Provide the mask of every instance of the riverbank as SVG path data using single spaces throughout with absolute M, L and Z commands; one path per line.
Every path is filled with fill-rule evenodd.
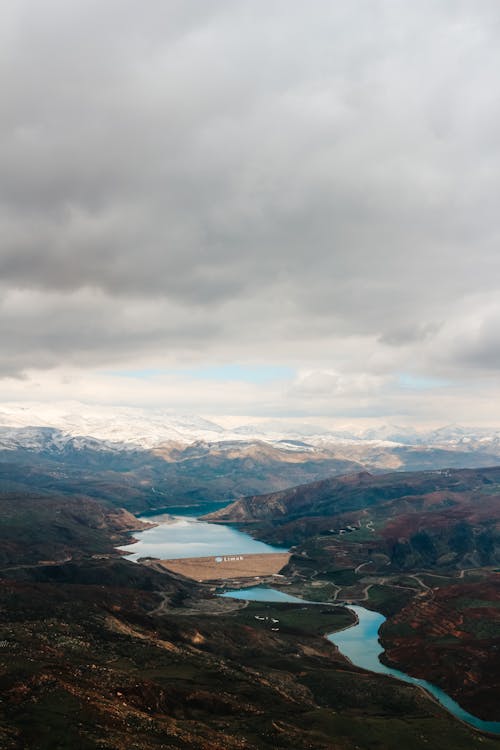
M 425 680 L 414 678 L 401 671 L 386 666 L 378 659 L 382 650 L 378 638 L 378 631 L 386 618 L 381 614 L 360 606 L 351 605 L 346 608 L 356 617 L 356 622 L 326 636 L 328 640 L 336 646 L 340 652 L 352 665 L 369 671 L 373 673 L 386 675 L 421 689 L 457 719 L 481 732 L 496 736 L 500 735 L 500 722 L 485 721 L 469 713 L 441 689 Z M 296 603 L 302 600 L 272 589 L 257 588 L 259 589 L 246 589 L 226 592 L 223 596 L 243 599 L 254 602 L 286 603 L 287 600 Z M 301 601 L 306 605 L 314 602 Z M 315 603 L 324 605 L 323 601 Z

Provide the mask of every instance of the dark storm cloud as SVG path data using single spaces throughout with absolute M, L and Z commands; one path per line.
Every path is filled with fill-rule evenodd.
M 451 369 L 480 350 L 455 338 L 449 346 L 441 337 L 464 317 L 460 302 L 481 293 L 481 300 L 467 309 L 480 328 L 497 291 L 500 268 L 497 198 L 500 186 L 500 10 L 496 2 L 393 3 L 388 0 L 307 5 L 293 1 L 115 2 L 21 2 L 4 6 L 1 36 L 0 195 L 0 295 L 5 295 L 1 335 L 6 371 L 67 362 L 101 362 L 162 350 L 172 359 L 187 349 L 230 358 L 245 348 L 247 358 L 342 360 L 344 369 L 382 371 L 398 357 Z M 367 337 L 381 352 L 369 360 L 351 353 L 354 337 Z M 477 365 L 497 363 L 494 338 L 485 334 Z

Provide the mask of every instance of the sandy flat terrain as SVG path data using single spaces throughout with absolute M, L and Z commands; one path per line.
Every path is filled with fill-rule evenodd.
M 263 577 L 276 574 L 287 564 L 291 553 L 266 553 L 264 554 L 248 554 L 176 559 L 158 561 L 159 564 L 167 569 L 198 581 L 221 580 L 236 578 L 244 578 Z

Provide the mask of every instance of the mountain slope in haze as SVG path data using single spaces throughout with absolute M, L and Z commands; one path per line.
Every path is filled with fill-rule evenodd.
M 157 508 L 230 502 L 236 498 L 284 489 L 291 486 L 364 469 L 380 472 L 388 468 L 400 471 L 405 467 L 420 469 L 461 465 L 473 467 L 495 462 L 495 458 L 476 451 L 465 453 L 460 451 L 382 443 L 356 444 L 328 444 L 323 442 L 313 445 L 303 440 L 281 439 L 275 441 L 251 439 L 228 439 L 226 434 L 214 441 L 186 439 L 158 445 L 153 449 L 146 449 L 131 441 L 120 443 L 104 441 L 87 435 L 74 436 L 53 427 L 0 427 L 0 486 L 4 491 L 29 492 L 33 489 L 38 493 L 73 494 L 78 493 L 105 500 L 135 512 Z
M 52 442 L 39 449 L 23 448 L 0 450 L 0 489 L 5 492 L 16 492 L 22 495 L 32 492 L 65 495 L 84 494 L 136 512 L 143 510 L 230 501 L 236 497 L 286 487 L 294 483 L 308 481 L 359 468 L 357 462 L 334 458 L 323 450 L 315 453 L 261 443 L 196 443 L 189 445 L 172 444 L 160 450 L 150 451 L 137 448 L 124 451 L 111 449 L 85 441 L 69 441 L 55 447 Z

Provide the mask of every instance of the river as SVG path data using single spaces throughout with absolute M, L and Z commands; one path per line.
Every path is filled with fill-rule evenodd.
M 429 693 L 447 710 L 459 719 L 481 731 L 493 734 L 500 734 L 500 722 L 485 721 L 466 711 L 441 689 L 425 680 L 415 678 L 401 671 L 385 666 L 378 658 L 383 651 L 378 638 L 379 629 L 386 619 L 383 615 L 360 606 L 349 605 L 348 609 L 354 612 L 357 618 L 357 624 L 343 630 L 326 636 L 352 664 L 375 673 L 388 675 L 401 681 L 418 686 Z M 226 592 L 223 596 L 251 601 L 286 603 L 306 602 L 296 597 L 290 597 L 282 592 L 269 588 L 256 587 L 249 589 L 243 589 Z M 320 604 L 325 607 L 325 602 L 308 602 Z
M 228 525 L 210 524 L 198 519 L 199 508 L 175 508 L 175 514 L 152 514 L 141 516 L 139 520 L 150 521 L 154 518 L 158 526 L 139 532 L 134 532 L 135 543 L 119 548 L 128 553 L 128 559 L 136 561 L 142 557 L 155 557 L 163 559 L 216 556 L 229 554 L 286 552 L 287 550 L 260 542 Z M 378 638 L 379 629 L 386 619 L 383 615 L 360 606 L 349 605 L 349 609 L 357 615 L 357 623 L 351 627 L 326 636 L 354 665 L 375 673 L 384 674 L 426 690 L 448 711 L 462 721 L 485 733 L 500 734 L 500 722 L 485 721 L 467 712 L 441 689 L 426 681 L 411 676 L 403 672 L 386 666 L 378 658 L 383 651 Z M 325 602 L 310 602 L 274 589 L 259 586 L 225 592 L 222 596 L 251 601 L 286 603 L 313 603 L 325 606 Z

